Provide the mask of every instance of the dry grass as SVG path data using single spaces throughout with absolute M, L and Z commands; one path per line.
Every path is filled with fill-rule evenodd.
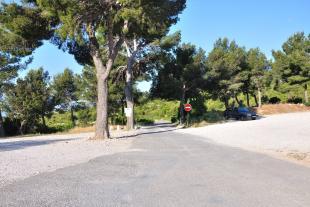
M 69 134 L 86 133 L 93 132 L 95 131 L 95 127 L 93 126 L 89 126 L 91 127 L 76 127 L 68 131 Z
M 303 112 L 310 111 L 310 107 L 308 107 L 302 104 L 275 104 L 273 105 L 264 105 L 260 108 L 256 109 L 258 114 L 263 115 L 268 115 L 286 113 Z
M 95 132 L 95 126 L 91 126 L 87 127 L 76 127 L 72 129 L 65 133 L 67 134 L 67 133 L 71 134 L 84 133 L 88 133 Z M 109 125 L 111 131 L 118 130 L 125 130 L 125 126 L 115 125 Z

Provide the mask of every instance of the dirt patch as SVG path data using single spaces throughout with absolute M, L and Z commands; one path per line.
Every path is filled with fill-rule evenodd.
M 263 105 L 261 108 L 257 108 L 256 110 L 258 114 L 263 115 L 268 115 L 286 113 L 303 112 L 310 111 L 310 107 L 308 107 L 302 104 L 276 104 L 272 105 L 271 104 L 267 105 Z

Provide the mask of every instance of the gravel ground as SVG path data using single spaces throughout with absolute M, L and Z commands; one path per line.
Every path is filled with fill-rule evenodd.
M 268 116 L 262 117 L 258 120 L 252 121 L 233 121 L 223 124 L 218 124 L 205 127 L 178 130 L 179 133 L 186 133 L 205 137 L 206 141 L 210 141 L 221 144 L 253 151 L 266 153 L 283 158 L 287 158 L 294 161 L 300 161 L 304 164 L 310 166 L 310 112 L 305 112 L 301 113 L 294 113 Z
M 131 140 L 127 139 L 96 141 L 89 141 L 89 138 L 94 134 L 88 133 L 84 134 L 72 135 L 57 135 L 29 137 L 25 138 L 4 139 L 0 140 L 0 188 L 15 181 L 16 181 L 45 172 L 50 172 L 60 168 L 74 165 L 88 161 L 99 156 L 111 154 L 126 151 L 130 146 Z
M 124 152 L 133 151 L 130 149 L 132 141 L 131 137 L 135 137 L 142 134 L 173 130 L 176 129 L 170 125 L 163 126 L 159 125 L 150 127 L 144 127 L 138 130 L 130 132 L 118 131 L 113 131 L 111 134 L 113 139 L 101 141 L 92 141 L 88 140 L 95 134 L 91 133 L 72 134 L 62 135 L 51 135 L 5 139 L 0 139 L 0 188 L 13 182 L 20 180 L 45 172 L 51 172 L 58 169 L 86 162 L 100 156 Z

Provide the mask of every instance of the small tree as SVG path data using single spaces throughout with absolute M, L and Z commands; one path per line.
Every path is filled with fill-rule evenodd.
M 262 90 L 264 86 L 266 73 L 270 67 L 270 65 L 265 55 L 258 48 L 254 49 L 250 49 L 247 54 L 247 62 L 250 72 L 250 79 L 248 92 L 249 90 L 254 96 L 257 105 L 260 107 L 262 106 Z M 256 92 L 258 95 L 258 101 L 256 97 L 256 96 Z
M 155 97 L 169 99 L 175 99 L 180 100 L 180 120 L 182 124 L 184 120 L 184 112 L 183 105 L 191 98 L 195 98 L 200 97 L 201 93 L 204 88 L 205 84 L 204 77 L 206 71 L 205 64 L 206 59 L 205 52 L 201 49 L 197 50 L 195 46 L 190 44 L 184 44 L 179 46 L 171 53 L 162 54 L 162 68 L 158 68 L 158 74 L 153 82 L 152 91 L 152 96 Z
M 297 33 L 292 36 L 284 43 L 282 47 L 283 51 L 273 51 L 273 54 L 275 61 L 273 65 L 273 72 L 279 74 L 279 79 L 283 82 L 288 84 L 293 87 L 300 87 L 300 86 L 304 88 L 304 101 L 309 103 L 308 90 L 308 85 L 310 81 L 310 61 L 309 57 L 310 53 L 310 34 L 307 38 L 304 33 Z
M 208 71 L 206 77 L 209 89 L 211 94 L 216 98 L 218 98 L 225 103 L 225 108 L 229 107 L 229 99 L 233 97 L 240 105 L 237 95 L 241 92 L 244 85 L 244 81 L 247 77 L 244 73 L 247 69 L 246 58 L 246 54 L 245 49 L 238 46 L 234 41 L 230 42 L 227 38 L 217 40 L 212 51 L 210 53 L 207 60 L 207 65 Z
M 59 105 L 61 109 L 68 110 L 70 111 L 71 115 L 71 121 L 73 126 L 75 126 L 74 110 L 74 106 L 75 106 L 78 99 L 77 96 L 77 88 L 74 73 L 69 69 L 65 69 L 64 72 L 55 76 L 53 81 L 52 88 L 54 89 L 56 101 L 57 105 Z
M 43 72 L 45 71 L 41 68 L 37 70 L 30 70 L 24 79 L 18 79 L 15 86 L 7 92 L 7 98 L 10 109 L 9 114 L 16 119 L 21 120 L 20 133 L 23 134 L 29 132 L 33 132 L 38 130 L 40 126 L 40 119 L 43 126 L 43 130 L 46 130 L 47 126 L 46 127 L 45 117 L 50 116 L 54 108 L 54 101 L 51 95 L 49 85 L 49 80 L 50 78 L 48 72 Z

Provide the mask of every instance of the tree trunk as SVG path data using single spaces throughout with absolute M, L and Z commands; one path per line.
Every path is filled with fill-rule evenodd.
M 262 96 L 261 91 L 262 90 L 258 89 L 258 107 L 261 108 L 262 106 Z
M 255 102 L 257 108 L 259 106 L 257 96 L 255 94 L 253 95 Z
M 110 138 L 109 128 L 108 123 L 108 78 L 111 70 L 113 66 L 115 60 L 122 45 L 124 40 L 122 36 L 116 41 L 113 32 L 113 19 L 110 17 L 108 17 L 107 32 L 108 53 L 106 65 L 103 64 L 102 56 L 100 52 L 100 46 L 96 37 L 96 32 L 93 24 L 88 24 L 86 30 L 88 34 L 90 42 L 90 53 L 92 57 L 94 64 L 96 68 L 98 97 L 97 104 L 97 111 L 96 124 L 95 135 L 94 139 L 101 139 Z M 124 29 L 128 28 L 128 21 L 124 21 Z
M 70 108 L 71 116 L 71 118 L 72 126 L 75 127 L 75 123 L 74 112 L 72 105 Z
M 184 108 L 186 93 L 186 86 L 184 85 L 183 87 L 181 99 L 180 104 L 180 124 L 183 124 L 185 119 L 184 112 Z
M 0 137 L 4 137 L 5 135 L 5 133 L 3 123 L 3 119 L 1 109 L 0 110 Z
M 133 130 L 134 128 L 134 106 L 133 89 L 132 84 L 133 74 L 132 69 L 134 61 L 134 58 L 132 57 L 131 56 L 128 60 L 126 74 L 126 81 L 125 92 L 127 108 L 131 110 L 131 115 L 129 116 L 127 116 L 127 130 Z
M 21 135 L 24 135 L 24 126 L 26 125 L 26 121 L 25 120 L 21 121 L 21 122 L 19 130 Z
M 95 54 L 93 57 L 94 63 L 96 67 L 97 75 L 97 88 L 98 94 L 97 105 L 96 109 L 97 113 L 96 118 L 95 135 L 94 139 L 102 140 L 103 139 L 110 138 L 110 136 L 108 124 L 108 82 L 107 78 L 105 74 L 107 69 L 103 64 L 102 60 L 99 54 Z M 113 61 L 109 60 L 108 67 L 112 67 L 113 63 Z
M 247 90 L 246 94 L 247 104 L 248 107 L 250 107 L 250 103 L 249 92 Z
M 46 125 L 45 117 L 43 113 L 41 116 L 42 118 L 42 122 L 44 130 L 47 128 Z
M 224 99 L 225 108 L 228 109 L 229 107 L 229 102 L 226 96 Z
M 309 103 L 309 98 L 308 93 L 307 89 L 308 91 L 308 86 L 306 83 L 304 89 L 306 90 L 304 91 L 305 101 L 307 103 Z
M 235 96 L 235 100 L 236 100 L 238 105 L 239 105 L 240 107 L 241 103 L 238 98 L 239 97 Z

